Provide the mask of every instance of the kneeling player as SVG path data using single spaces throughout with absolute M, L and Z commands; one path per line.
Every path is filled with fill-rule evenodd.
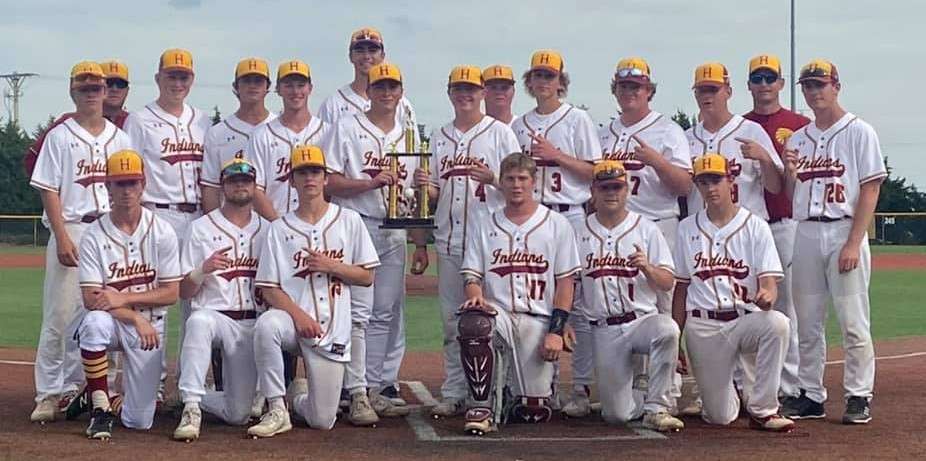
M 690 361 L 689 365 L 699 385 L 703 402 L 702 418 L 709 423 L 725 425 L 735 420 L 740 412 L 740 400 L 733 385 L 733 371 L 737 362 L 755 362 L 756 375 L 753 388 L 743 393 L 748 397 L 745 406 L 750 415 L 750 425 L 758 429 L 773 431 L 788 431 L 794 428 L 794 422 L 779 415 L 778 389 L 790 328 L 787 316 L 771 309 L 777 297 L 777 282 L 784 277 L 771 232 L 765 220 L 734 203 L 732 198 L 733 182 L 725 158 L 717 154 L 707 154 L 694 160 L 695 184 L 707 207 L 680 223 L 675 253 L 676 283 L 673 302 L 673 317 L 685 334 L 685 343 Z
M 466 301 L 461 308 L 458 324 L 461 359 L 474 404 L 466 411 L 464 431 L 480 435 L 497 429 L 490 402 L 494 381 L 496 348 L 500 348 L 501 356 L 511 365 L 513 382 L 508 383 L 514 396 L 505 409 L 505 418 L 510 422 L 541 422 L 549 420 L 552 414 L 550 403 L 555 363 L 564 347 L 564 330 L 572 304 L 574 276 L 579 270 L 574 231 L 566 218 L 536 202 L 533 197 L 537 166 L 527 154 L 515 153 L 505 158 L 500 165 L 500 187 L 506 202 L 504 209 L 492 213 L 487 223 L 469 236 L 460 272 L 465 278 Z
M 290 430 L 292 426 L 284 401 L 286 393 L 291 408 L 305 419 L 310 427 L 326 430 L 331 429 L 335 422 L 345 367 L 350 360 L 351 330 L 351 286 L 370 286 L 373 282 L 373 269 L 380 263 L 369 234 L 359 214 L 326 201 L 323 195 L 328 176 L 322 150 L 314 146 L 296 146 L 291 155 L 291 181 L 299 196 L 298 208 L 272 223 L 261 258 L 255 284 L 263 289 L 263 297 L 272 308 L 259 317 L 255 333 L 255 352 L 260 390 L 268 399 L 269 409 L 258 424 L 249 428 L 248 433 L 255 437 L 270 437 Z M 284 369 L 281 349 L 302 354 L 309 382 L 301 379 L 294 380 L 288 394 L 284 388 Z
M 221 207 L 194 221 L 181 256 L 181 271 L 185 276 L 180 286 L 181 298 L 191 299 L 192 313 L 187 320 L 181 354 L 182 371 L 178 385 L 184 406 L 181 420 L 173 435 L 173 439 L 190 441 L 199 437 L 203 409 L 230 424 L 241 425 L 248 421 L 257 379 L 254 357 L 253 334 L 260 300 L 254 295 L 253 282 L 266 238 L 269 223 L 252 210 L 256 172 L 252 164 L 242 159 L 233 159 L 222 168 L 220 178 L 224 199 Z M 221 350 L 223 392 L 207 392 L 204 386 L 213 347 Z
M 87 436 L 96 439 L 111 438 L 114 413 L 119 409 L 111 407 L 108 393 L 107 376 L 108 362 L 106 352 L 110 350 L 123 351 L 123 383 L 124 399 L 121 408 L 121 422 L 126 428 L 149 429 L 153 422 L 162 367 L 164 332 L 164 316 L 168 307 L 177 301 L 180 276 L 177 238 L 171 226 L 140 205 L 145 182 L 141 157 L 135 151 L 123 150 L 112 155 L 107 162 L 106 184 L 112 204 L 112 211 L 102 217 L 88 229 L 81 242 L 79 258 L 79 278 L 84 305 L 87 310 L 78 331 L 81 352 L 92 409 Z
M 642 407 L 644 427 L 663 432 L 674 431 L 684 428 L 683 422 L 668 413 L 672 405 L 669 394 L 678 355 L 679 329 L 669 316 L 659 315 L 656 304 L 659 294 L 668 292 L 673 286 L 673 262 L 667 243 L 657 225 L 626 208 L 628 194 L 627 174 L 621 162 L 606 159 L 595 165 L 593 170 L 592 199 L 597 212 L 587 216 L 577 235 L 580 260 L 583 265 L 582 275 L 583 313 L 591 325 L 595 363 L 598 379 L 603 418 L 610 423 L 625 423 L 640 416 L 640 402 L 634 402 L 632 387 L 634 374 L 633 354 L 646 354 L 649 359 L 649 387 Z

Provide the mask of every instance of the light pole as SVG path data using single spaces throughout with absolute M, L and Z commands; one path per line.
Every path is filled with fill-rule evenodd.
M 791 0 L 790 5 L 790 78 L 789 82 L 790 86 L 790 104 L 792 112 L 796 111 L 795 100 L 795 23 L 795 0 Z

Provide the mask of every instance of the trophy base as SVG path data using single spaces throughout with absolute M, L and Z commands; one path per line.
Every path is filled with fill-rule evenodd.
M 387 218 L 383 220 L 383 224 L 379 226 L 382 229 L 407 229 L 411 228 L 420 229 L 436 229 L 433 218 Z

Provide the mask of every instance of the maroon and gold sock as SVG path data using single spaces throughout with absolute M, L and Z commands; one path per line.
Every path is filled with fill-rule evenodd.
M 81 349 L 81 353 L 87 384 L 87 395 L 92 397 L 95 391 L 99 391 L 108 396 L 108 384 L 107 380 L 108 364 L 108 359 L 106 351 L 90 351 Z

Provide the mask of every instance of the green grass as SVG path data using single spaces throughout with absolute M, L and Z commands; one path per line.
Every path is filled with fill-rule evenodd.
M 873 254 L 926 254 L 926 245 L 918 245 L 914 246 L 908 245 L 873 245 L 870 247 Z

